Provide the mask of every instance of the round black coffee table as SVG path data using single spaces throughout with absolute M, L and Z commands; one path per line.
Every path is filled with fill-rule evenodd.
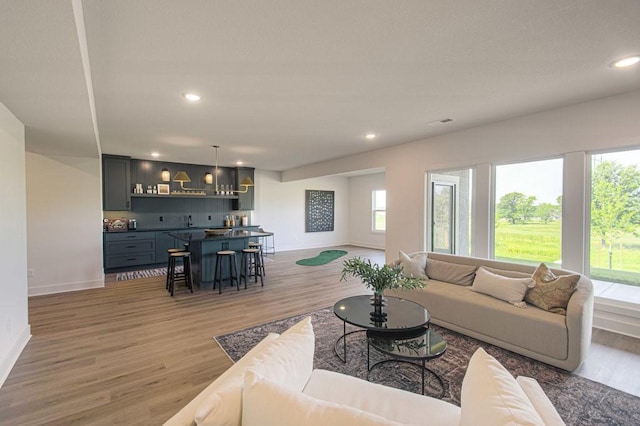
M 429 324 L 430 313 L 422 306 L 414 302 L 394 297 L 386 297 L 383 309 L 384 318 L 374 315 L 374 308 L 371 295 L 361 295 L 343 299 L 334 304 L 334 314 L 343 321 L 343 334 L 336 342 L 334 349 L 337 356 L 346 364 L 346 336 L 356 332 L 373 331 L 384 333 L 390 333 L 403 332 L 422 329 Z M 362 330 L 357 330 L 346 333 L 346 323 L 362 328 Z M 341 340 L 343 344 L 343 356 L 339 354 L 338 346 Z
M 367 330 L 367 378 L 372 369 L 379 365 L 390 362 L 403 362 L 421 368 L 421 382 L 422 394 L 425 395 L 425 371 L 430 372 L 438 381 L 440 385 L 441 391 L 439 395 L 432 395 L 438 398 L 442 398 L 447 390 L 441 377 L 425 365 L 427 361 L 437 358 L 443 355 L 447 349 L 447 345 L 443 338 L 433 330 L 428 328 L 424 328 L 408 331 L 390 333 L 373 330 Z M 374 348 L 380 352 L 392 358 L 379 361 L 370 366 L 370 347 Z

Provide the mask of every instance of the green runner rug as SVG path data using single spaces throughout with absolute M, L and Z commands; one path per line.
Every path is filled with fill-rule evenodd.
M 328 263 L 338 258 L 347 254 L 349 252 L 342 250 L 327 250 L 322 252 L 317 256 L 312 258 L 304 259 L 297 261 L 296 264 L 306 266 L 314 266 L 323 265 Z

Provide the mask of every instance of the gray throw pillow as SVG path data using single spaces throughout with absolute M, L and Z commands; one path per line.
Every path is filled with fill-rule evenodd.
M 403 268 L 403 275 L 407 277 L 422 278 L 420 279 L 428 280 L 429 278 L 425 272 L 427 257 L 426 253 L 416 253 L 412 255 L 408 255 L 402 251 L 399 251 L 399 263 Z
M 476 266 L 470 265 L 465 265 L 436 260 L 427 258 L 427 263 L 426 274 L 431 279 L 447 282 L 459 285 L 468 286 L 472 285 L 476 269 Z

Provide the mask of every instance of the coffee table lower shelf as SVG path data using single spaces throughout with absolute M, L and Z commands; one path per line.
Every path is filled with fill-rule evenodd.
M 446 343 L 442 337 L 434 331 L 428 328 L 399 333 L 394 333 L 371 331 L 367 331 L 367 381 L 371 371 L 377 366 L 391 362 L 408 364 L 421 369 L 421 393 L 425 396 L 425 372 L 429 372 L 439 383 L 441 390 L 439 394 L 430 396 L 442 399 L 446 392 L 444 380 L 435 372 L 426 366 L 426 362 L 441 356 L 446 352 Z M 379 352 L 392 357 L 370 364 L 370 350 L 371 346 Z

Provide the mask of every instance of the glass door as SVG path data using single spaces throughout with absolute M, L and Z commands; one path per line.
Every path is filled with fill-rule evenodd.
M 432 189 L 431 193 L 432 197 L 431 204 L 432 208 L 431 239 L 431 251 L 440 253 L 455 254 L 455 220 L 456 214 L 455 210 L 456 206 L 456 184 L 451 182 L 432 181 Z

